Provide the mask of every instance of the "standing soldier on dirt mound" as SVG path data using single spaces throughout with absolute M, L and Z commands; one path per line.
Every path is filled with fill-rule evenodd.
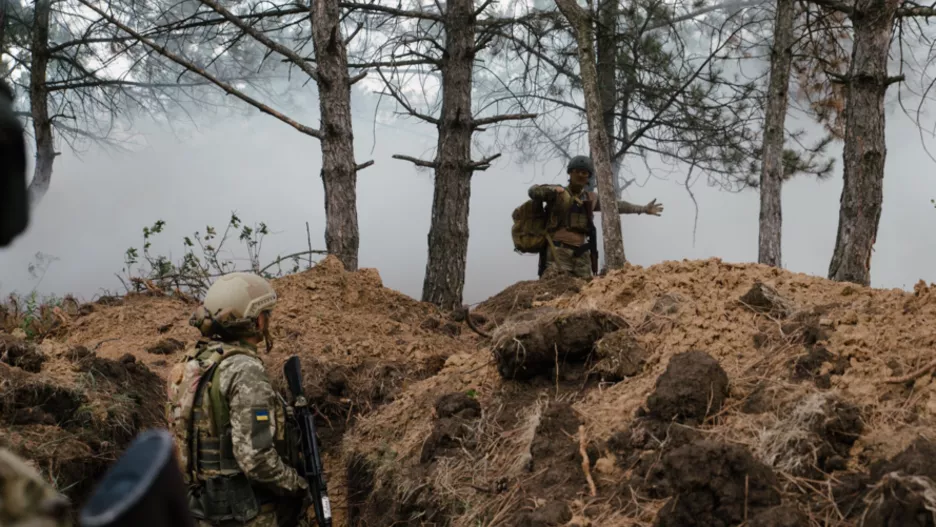
M 271 349 L 270 314 L 278 298 L 271 284 L 260 276 L 247 273 L 232 273 L 220 277 L 209 289 L 202 304 L 191 317 L 190 324 L 199 329 L 203 337 L 170 373 L 168 422 L 179 449 L 178 458 L 189 489 L 189 507 L 201 526 L 244 525 L 259 527 L 282 525 L 308 525 L 308 483 L 296 472 L 296 429 L 287 418 L 286 406 L 273 389 L 257 351 L 257 345 L 265 339 L 267 353 Z
M 546 226 L 548 244 L 540 254 L 540 277 L 547 267 L 585 279 L 591 278 L 593 272 L 597 273 L 597 244 L 593 213 L 602 211 L 596 194 L 585 190 L 594 170 L 591 159 L 586 156 L 576 156 L 570 160 L 567 169 L 570 179 L 567 187 L 551 185 L 535 185 L 530 188 L 529 195 L 534 202 L 545 203 L 548 216 Z M 663 206 L 654 200 L 646 205 L 635 205 L 623 200 L 617 201 L 617 214 L 647 214 L 658 216 L 663 212 Z M 586 237 L 590 238 L 587 245 Z

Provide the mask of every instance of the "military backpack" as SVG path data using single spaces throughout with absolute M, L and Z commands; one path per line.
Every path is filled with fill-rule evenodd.
M 541 203 L 528 200 L 512 212 L 513 224 L 511 231 L 515 251 L 519 253 L 528 253 L 535 254 L 539 253 L 551 243 L 550 237 L 547 229 L 550 213 L 548 205 L 544 207 Z

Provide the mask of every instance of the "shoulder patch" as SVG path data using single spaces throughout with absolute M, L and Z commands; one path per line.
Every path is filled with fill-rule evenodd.
M 255 407 L 251 409 L 252 416 L 251 427 L 251 445 L 254 450 L 262 450 L 273 447 L 273 433 L 270 412 L 268 408 L 262 407 Z

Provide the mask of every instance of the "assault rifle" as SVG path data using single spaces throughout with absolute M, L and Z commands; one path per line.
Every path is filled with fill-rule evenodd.
M 327 493 L 327 488 L 314 421 L 303 392 L 301 370 L 299 358 L 294 355 L 289 358 L 284 365 L 284 375 L 294 400 L 293 405 L 300 431 L 300 437 L 301 466 L 296 468 L 306 479 L 309 485 L 313 500 L 313 506 L 319 527 L 332 527 L 330 502 Z

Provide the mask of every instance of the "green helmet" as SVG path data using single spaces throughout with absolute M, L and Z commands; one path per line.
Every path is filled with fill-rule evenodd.
M 208 290 L 202 304 L 191 317 L 189 323 L 199 329 L 204 336 L 209 337 L 217 335 L 228 338 L 236 338 L 257 335 L 256 321 L 261 313 L 272 310 L 277 301 L 277 296 L 272 286 L 267 280 L 256 274 L 240 272 L 234 272 L 222 276 L 215 281 Z
M 576 156 L 571 159 L 567 167 L 567 172 L 577 169 L 587 171 L 590 175 L 594 175 L 594 170 L 592 162 L 590 158 L 591 157 L 579 155 L 581 156 Z

